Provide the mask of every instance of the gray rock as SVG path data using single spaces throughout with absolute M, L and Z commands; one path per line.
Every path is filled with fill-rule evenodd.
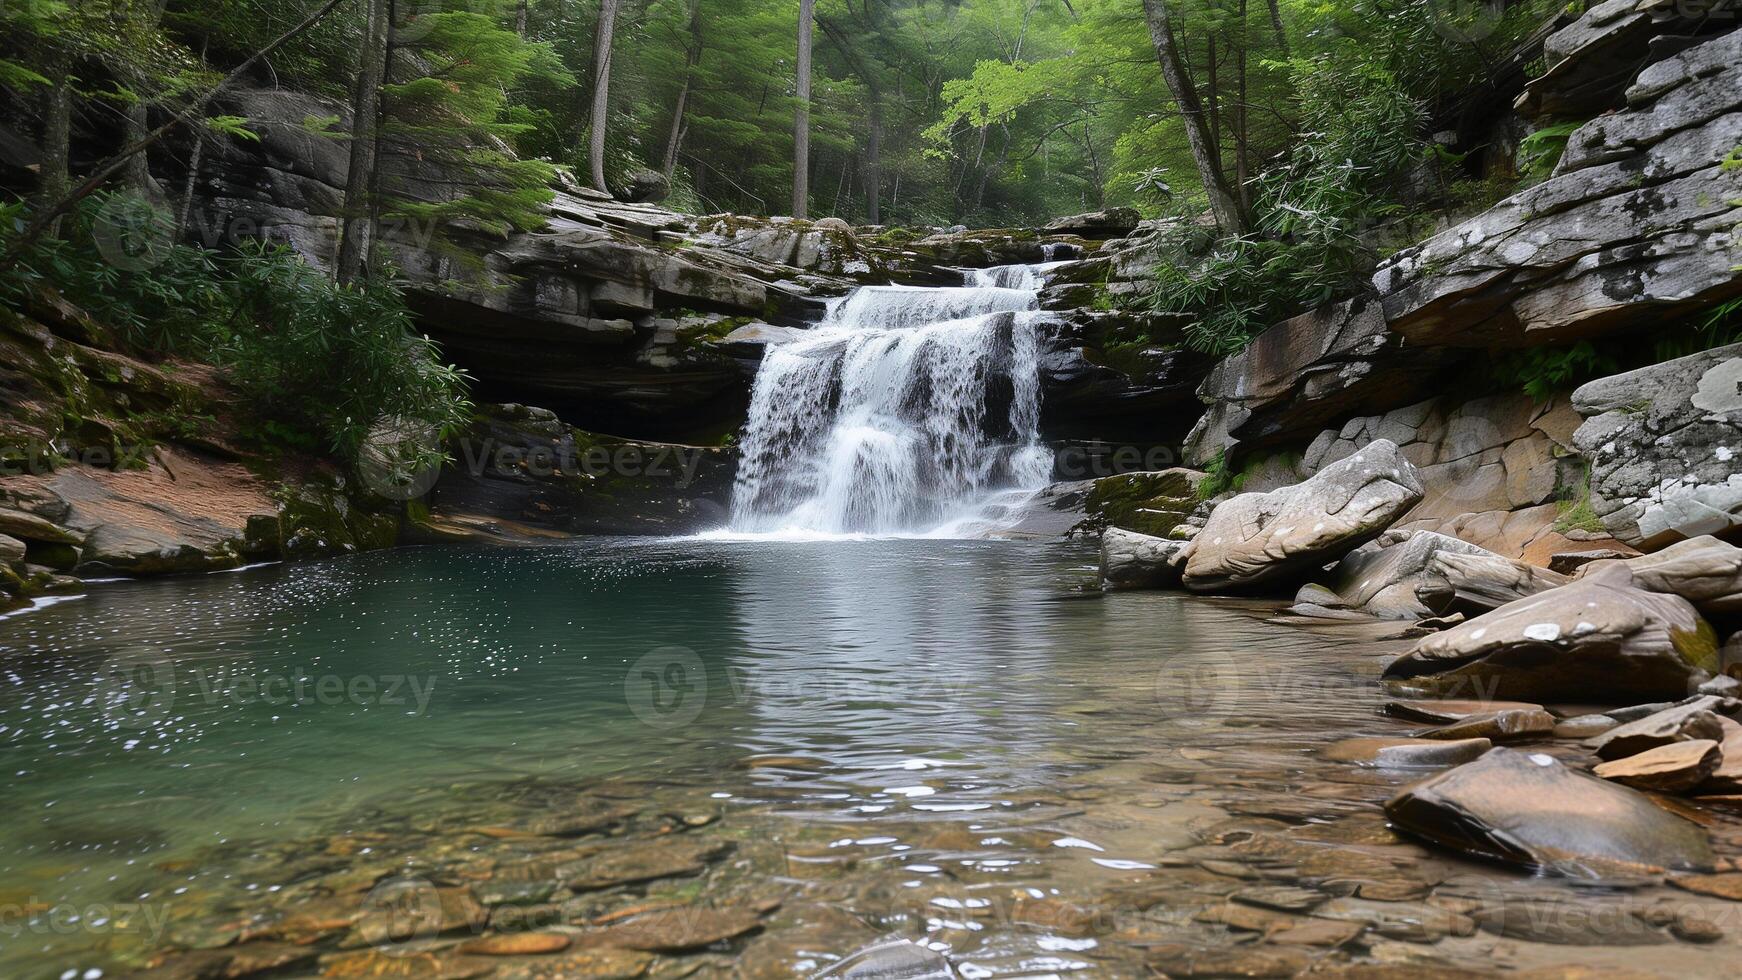
M 1643 697 L 1680 697 L 1716 670 L 1717 644 L 1712 629 L 1684 599 L 1637 589 L 1625 568 L 1609 568 L 1580 580 L 1515 602 L 1419 641 L 1414 649 L 1385 668 L 1386 679 L 1429 690 L 1478 682 L 1477 689 L 1494 696 L 1548 700 L 1631 702 Z
M 1587 420 L 1575 434 L 1575 444 L 1591 463 L 1590 502 L 1612 536 L 1648 551 L 1679 540 L 1712 534 L 1725 535 L 1742 527 L 1742 353 L 1742 344 L 1719 348 L 1588 383 L 1574 392 L 1573 405 Z
M 1108 589 L 1171 588 L 1180 585 L 1182 571 L 1180 554 L 1186 546 L 1185 542 L 1155 537 L 1110 527 L 1101 536 L 1101 574 L 1103 587 Z
M 943 955 L 929 948 L 905 939 L 894 939 L 879 942 L 856 951 L 814 976 L 816 980 L 946 980 L 954 980 L 956 973 Z
M 1703 696 L 1622 725 L 1596 737 L 1591 743 L 1598 757 L 1607 760 L 1621 759 L 1677 742 L 1709 740 L 1716 744 L 1724 738 L 1724 729 L 1716 712 L 1723 700 L 1713 696 Z
M 1550 571 L 1564 575 L 1572 575 L 1581 568 L 1593 562 L 1611 559 L 1624 560 L 1635 556 L 1631 553 L 1609 548 L 1601 548 L 1581 551 L 1557 553 L 1551 556 L 1547 567 Z
M 1556 727 L 1555 717 L 1542 708 L 1502 709 L 1469 716 L 1441 726 L 1416 732 L 1416 737 L 1427 739 L 1460 740 L 1483 738 L 1495 741 L 1507 741 L 1549 734 Z
M 1464 853 L 1564 875 L 1593 878 L 1669 870 L 1705 870 L 1713 867 L 1713 853 L 1704 829 L 1662 810 L 1639 792 L 1572 771 L 1549 755 L 1495 748 L 1479 759 L 1406 788 L 1385 804 L 1386 814 L 1397 827 L 1423 839 Z
M 1500 558 L 1483 548 L 1446 535 L 1425 531 L 1389 532 L 1380 540 L 1349 553 L 1334 569 L 1330 587 L 1346 606 L 1382 619 L 1419 620 L 1441 611 L 1426 605 L 1417 597 L 1436 556 L 1443 553 Z
M 1418 579 L 1416 598 L 1426 608 L 1442 615 L 1457 612 L 1472 616 L 1487 613 L 1511 603 L 1568 583 L 1569 577 L 1517 560 L 1490 554 L 1476 554 L 1448 549 L 1434 552 Z
M 1675 543 L 1651 554 L 1631 558 L 1601 561 L 1582 567 L 1575 578 L 1592 573 L 1611 564 L 1625 565 L 1637 586 L 1652 591 L 1678 595 L 1688 600 L 1703 613 L 1710 615 L 1742 613 L 1742 549 L 1707 535 Z
M 21 562 L 25 559 L 27 548 L 25 542 L 11 536 L 0 534 L 0 564 L 7 564 Z
M 1736 294 L 1735 227 L 1742 218 L 1742 171 L 1721 169 L 1721 162 L 1742 140 L 1742 34 L 1731 31 L 1647 69 L 1636 102 L 1622 112 L 1597 117 L 1572 136 L 1557 172 L 1549 180 L 1511 196 L 1487 211 L 1385 260 L 1373 278 L 1391 328 L 1412 343 L 1477 348 L 1544 345 L 1629 330 L 1646 330 Z
M 1357 738 L 1339 741 L 1326 748 L 1323 753 L 1324 757 L 1331 760 L 1385 768 L 1440 768 L 1472 761 L 1492 749 L 1492 742 L 1487 737 L 1449 740 L 1415 738 Z
M 669 180 L 660 172 L 642 167 L 627 175 L 621 194 L 623 200 L 640 203 L 652 203 L 664 200 L 670 194 L 671 188 Z
M 1382 534 L 1394 520 L 1421 499 L 1422 491 L 1413 467 L 1388 440 L 1377 440 L 1356 454 L 1325 467 L 1305 482 L 1265 493 L 1243 493 L 1214 508 L 1203 530 L 1192 541 L 1183 579 L 1187 587 L 1196 591 L 1244 589 L 1307 574 Z
M 1044 234 L 1071 235 L 1093 239 L 1119 238 L 1131 233 L 1140 224 L 1141 216 L 1135 209 L 1128 207 L 1115 207 L 1106 210 L 1056 218 L 1045 225 L 1041 230 Z

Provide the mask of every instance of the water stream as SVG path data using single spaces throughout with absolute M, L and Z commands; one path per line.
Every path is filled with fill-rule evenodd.
M 1039 290 L 1056 262 L 971 271 L 966 285 L 957 287 L 867 286 L 832 304 L 824 321 L 806 337 L 768 349 L 754 386 L 732 513 L 731 532 L 761 534 L 955 536 L 982 518 L 989 500 L 1001 490 L 1038 488 L 1051 476 L 1051 460 L 1039 439 Z

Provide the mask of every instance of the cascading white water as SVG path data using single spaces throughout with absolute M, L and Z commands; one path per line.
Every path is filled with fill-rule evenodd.
M 768 348 L 755 382 L 733 501 L 732 533 L 932 534 L 967 521 L 994 492 L 1044 485 L 1050 475 L 1050 459 L 1039 443 L 1038 292 L 1056 262 L 975 270 L 964 287 L 863 286 L 831 306 L 821 325 L 799 340 Z

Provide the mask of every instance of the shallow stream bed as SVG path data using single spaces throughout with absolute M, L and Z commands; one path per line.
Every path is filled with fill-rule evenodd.
M 1380 716 L 1379 668 L 1408 645 L 1392 626 L 1308 630 L 1269 622 L 1274 604 L 1093 591 L 1093 553 L 1081 546 L 922 540 L 812 542 L 592 540 L 537 550 L 414 549 L 188 578 L 92 586 L 85 597 L 0 620 L 0 759 L 7 789 L 0 833 L 0 976 L 447 976 L 810 976 L 881 937 L 904 936 L 942 952 L 961 976 L 1286 976 L 1368 963 L 1376 976 L 1454 976 L 1586 964 L 1670 977 L 1732 976 L 1741 957 L 1742 906 L 1649 881 L 1597 888 L 1459 860 L 1395 836 L 1379 804 L 1422 772 L 1382 771 L 1322 760 L 1323 747 L 1347 736 L 1405 734 L 1414 726 Z M 1695 811 L 1728 861 L 1742 854 L 1742 822 L 1733 812 Z M 1580 760 L 1571 745 L 1541 749 Z

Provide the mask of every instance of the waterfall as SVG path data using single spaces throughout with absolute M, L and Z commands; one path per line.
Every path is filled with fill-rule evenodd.
M 825 319 L 804 337 L 767 350 L 755 381 L 734 494 L 730 532 L 910 535 L 946 533 L 970 520 L 997 491 L 1042 486 L 1051 475 L 1051 459 L 1039 442 L 1039 292 L 1047 272 L 1061 262 L 974 270 L 961 287 L 866 286 L 831 304 Z

